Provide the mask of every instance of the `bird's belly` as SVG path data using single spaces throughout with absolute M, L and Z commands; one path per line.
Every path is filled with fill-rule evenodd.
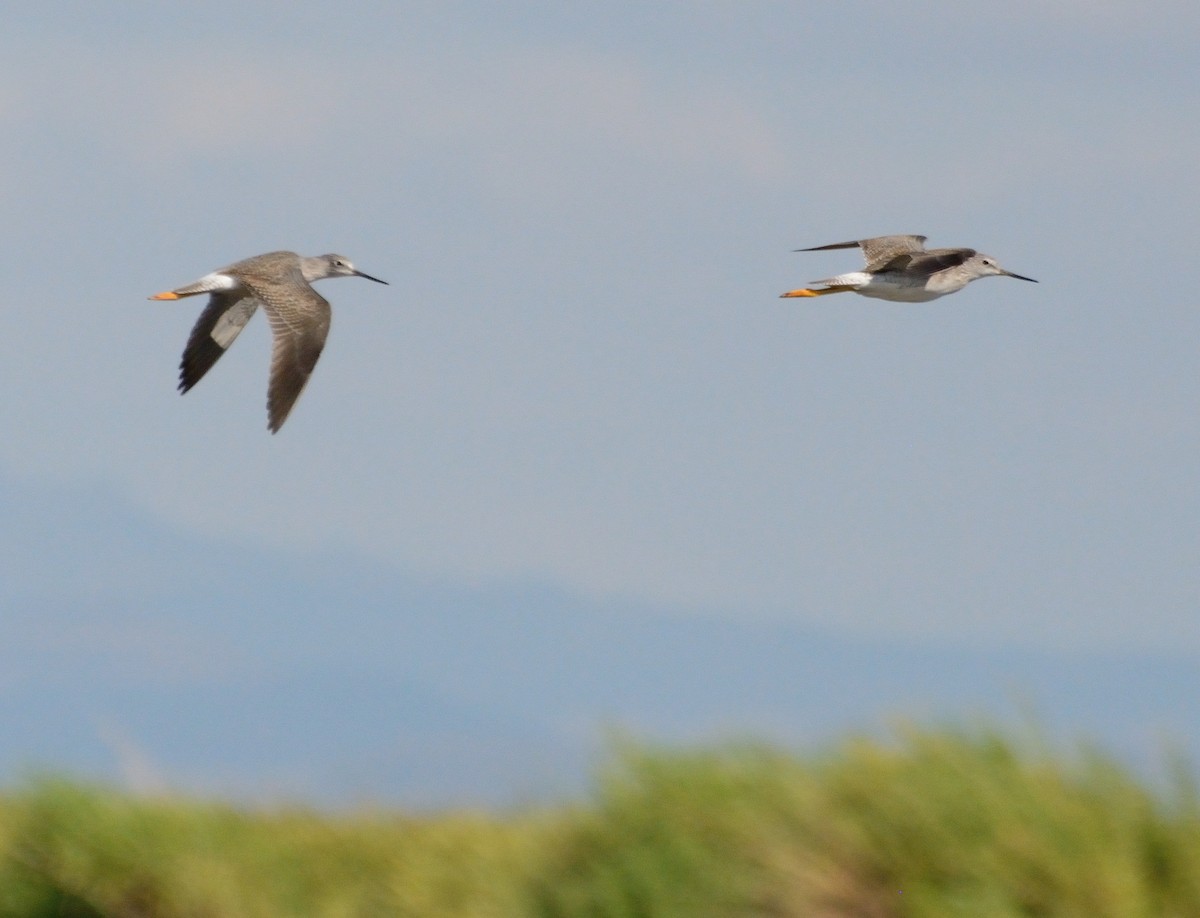
M 896 302 L 926 302 L 936 299 L 945 294 L 929 289 L 923 285 L 909 284 L 899 284 L 883 282 L 874 279 L 869 283 L 862 286 L 855 291 L 861 295 Z

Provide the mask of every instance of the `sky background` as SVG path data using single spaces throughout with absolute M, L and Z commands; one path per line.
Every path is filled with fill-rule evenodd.
M 1194 258 L 1200 106 L 1188 76 L 1200 71 L 1200 7 L 1190 2 L 1014 2 L 1009 4 L 708 2 L 575 4 L 219 2 L 197 5 L 43 3 L 12 14 L 0 39 L 0 194 L 8 224 L 0 411 L 0 601 L 1 779 L 46 766 L 186 789 L 425 801 L 529 793 L 538 767 L 568 783 L 611 727 L 677 740 L 738 731 L 796 743 L 901 716 L 966 718 L 1029 698 L 1057 734 L 1087 733 L 1137 751 L 1151 726 L 1197 750 L 1200 646 L 1200 384 L 1196 290 L 1179 278 Z M 311 383 L 278 436 L 266 433 L 267 323 L 257 318 L 211 374 L 183 399 L 175 391 L 179 353 L 202 304 L 145 299 L 243 257 L 280 248 L 345 254 L 390 287 L 345 278 L 319 286 L 334 308 L 333 330 Z M 901 305 L 850 296 L 780 301 L 778 293 L 859 266 L 858 252 L 793 253 L 792 249 L 887 233 L 925 233 L 933 245 L 972 245 L 1039 286 L 993 277 L 931 304 Z M 447 761 L 501 762 L 445 781 Z

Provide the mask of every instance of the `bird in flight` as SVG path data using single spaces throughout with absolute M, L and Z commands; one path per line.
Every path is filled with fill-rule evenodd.
M 182 356 L 178 389 L 186 394 L 222 356 L 261 305 L 272 328 L 273 346 L 268 389 L 268 428 L 273 434 L 280 429 L 308 380 L 323 349 L 331 321 L 331 305 L 310 285 L 317 280 L 333 277 L 356 276 L 384 284 L 388 283 L 357 270 L 347 258 L 335 254 L 307 257 L 283 250 L 251 257 L 212 272 L 190 284 L 152 296 L 151 300 L 173 300 L 208 292 L 210 300 L 192 330 Z
M 796 250 L 805 252 L 853 248 L 860 248 L 867 263 L 864 269 L 811 282 L 810 286 L 782 293 L 781 297 L 813 297 L 842 292 L 854 292 L 865 296 L 900 302 L 925 302 L 959 291 L 972 281 L 982 277 L 999 275 L 1037 283 L 1034 279 L 1011 272 L 1001 267 L 994 258 L 970 248 L 925 248 L 926 237 L 921 235 L 890 235 Z

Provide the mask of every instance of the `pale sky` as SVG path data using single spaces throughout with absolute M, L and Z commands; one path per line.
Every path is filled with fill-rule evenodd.
M 0 478 L 7 488 L 115 495 L 167 529 L 221 548 L 345 557 L 446 584 L 541 583 L 598 602 L 663 603 L 686 614 L 796 624 L 849 635 L 1089 652 L 1135 648 L 1200 655 L 1199 310 L 1189 271 L 1199 208 L 1200 108 L 1188 75 L 1200 72 L 1200 7 L 1193 3 L 1051 2 L 994 4 L 729 2 L 562 4 L 250 2 L 202 5 L 43 3 L 12 14 L 0 40 L 0 190 L 8 225 Z M 269 331 L 260 316 L 203 382 L 182 399 L 174 390 L 179 353 L 202 304 L 145 299 L 237 259 L 279 248 L 344 254 L 390 287 L 346 278 L 319 286 L 334 308 L 333 332 L 310 384 L 279 436 L 265 430 Z M 780 301 L 779 292 L 859 266 L 858 252 L 793 253 L 794 249 L 884 233 L 924 233 L 935 246 L 975 246 L 1039 285 L 991 277 L 931 304 L 893 304 L 849 296 Z M 94 590 L 135 591 L 161 574 L 124 570 L 104 584 L 120 521 L 71 555 L 28 551 L 18 532 L 7 568 L 33 610 Z

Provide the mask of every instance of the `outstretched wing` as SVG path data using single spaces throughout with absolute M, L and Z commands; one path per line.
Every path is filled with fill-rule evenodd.
M 900 255 L 923 252 L 926 237 L 922 235 L 891 235 L 807 248 L 796 251 L 819 251 L 852 248 L 861 248 L 869 270 L 876 270 L 877 263 L 885 263 Z
M 268 427 L 273 434 L 279 430 L 308 381 L 323 349 L 331 323 L 331 305 L 303 279 L 298 266 L 284 278 L 244 278 L 245 284 L 254 291 L 268 318 L 273 332 L 273 346 L 268 389 Z
M 197 383 L 226 351 L 254 314 L 259 304 L 255 296 L 242 286 L 230 290 L 213 292 L 206 307 L 191 331 L 180 362 L 179 392 L 185 393 Z

